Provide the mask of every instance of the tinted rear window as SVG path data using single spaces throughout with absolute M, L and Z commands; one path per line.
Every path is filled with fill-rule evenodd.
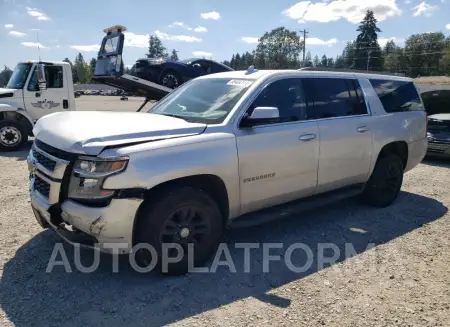
M 416 111 L 424 109 L 417 91 L 413 83 L 406 81 L 387 80 L 377 79 L 369 79 L 372 85 L 380 99 L 386 112 L 390 113 L 395 112 Z

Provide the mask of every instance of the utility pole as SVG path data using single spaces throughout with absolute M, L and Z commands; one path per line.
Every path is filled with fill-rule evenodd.
M 305 28 L 304 30 L 299 32 L 303 34 L 303 58 L 302 67 L 306 66 L 305 65 L 305 61 L 306 45 L 306 37 L 308 33 L 309 35 L 309 30 L 308 32 Z
M 369 71 L 369 68 L 370 56 L 372 52 L 372 50 L 370 50 L 368 51 L 368 55 L 367 62 L 366 71 Z

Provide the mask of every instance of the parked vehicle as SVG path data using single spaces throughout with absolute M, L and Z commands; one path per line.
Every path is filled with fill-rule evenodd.
M 223 64 L 213 60 L 197 58 L 188 59 L 179 61 L 174 61 L 166 59 L 138 59 L 135 65 L 136 75 L 140 78 L 157 83 L 172 89 L 177 87 L 189 80 L 200 76 L 229 71 L 233 71 L 233 69 Z
M 124 100 L 128 101 L 128 96 L 125 94 L 123 94 L 120 99 L 120 100 Z
M 32 129 L 36 121 L 47 114 L 63 111 L 70 111 L 75 110 L 75 94 L 72 81 L 72 72 L 70 64 L 63 62 L 50 61 L 46 62 L 29 61 L 18 63 L 6 87 L 0 89 L 0 151 L 12 151 L 20 149 L 27 141 L 29 136 L 32 136 Z
M 425 107 L 428 114 L 428 148 L 427 155 L 437 157 L 450 158 L 450 90 L 432 90 L 434 91 L 423 92 L 422 96 Z
M 182 85 L 153 106 L 147 113 L 89 112 L 58 113 L 40 119 L 34 129 L 36 139 L 28 158 L 32 175 L 30 188 L 31 204 L 37 220 L 43 228 L 52 228 L 70 242 L 77 242 L 89 247 L 98 242 L 103 251 L 112 251 L 103 244 L 118 242 L 128 244 L 120 253 L 127 253 L 138 243 L 151 244 L 161 260 L 163 244 L 174 243 L 181 245 L 181 261 L 170 262 L 167 270 L 159 266 L 163 273 L 180 274 L 188 270 L 187 244 L 193 244 L 195 266 L 203 264 L 217 248 L 225 228 L 231 226 L 248 226 L 357 195 L 368 204 L 378 207 L 385 207 L 393 203 L 398 196 L 403 180 L 403 174 L 416 166 L 424 157 L 427 147 L 427 120 L 421 99 L 412 80 L 408 78 L 376 74 L 298 71 L 258 71 L 250 67 L 248 71 L 227 72 L 199 77 Z M 149 251 L 139 250 L 136 255 L 143 266 L 154 259 Z

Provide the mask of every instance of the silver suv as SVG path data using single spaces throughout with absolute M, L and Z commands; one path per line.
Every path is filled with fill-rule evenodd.
M 100 244 L 103 251 L 111 251 L 110 243 L 122 243 L 121 253 L 128 253 L 139 243 L 151 244 L 160 259 L 164 243 L 177 243 L 184 249 L 193 244 L 195 265 L 205 263 L 218 246 L 225 228 L 232 225 L 243 226 L 283 216 L 280 212 L 295 212 L 344 198 L 357 195 L 368 204 L 380 207 L 388 206 L 396 199 L 402 186 L 403 174 L 417 165 L 424 157 L 427 147 L 427 120 L 421 99 L 412 80 L 402 77 L 374 74 L 306 71 L 261 71 L 251 69 L 210 75 L 191 80 L 166 96 L 147 113 L 103 112 L 69 112 L 52 114 L 40 119 L 34 129 L 35 142 L 29 155 L 31 204 L 37 220 L 43 228 L 51 227 L 67 240 L 89 246 Z M 167 272 L 174 275 L 185 272 L 188 266 L 187 252 L 183 252 L 182 259 L 169 265 Z M 143 265 L 153 258 L 150 251 L 138 251 L 137 256 Z

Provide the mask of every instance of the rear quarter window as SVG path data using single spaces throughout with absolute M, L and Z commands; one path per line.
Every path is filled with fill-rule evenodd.
M 423 111 L 424 109 L 422 102 L 413 82 L 407 81 L 390 80 L 380 79 L 370 79 L 369 81 L 380 99 L 386 112 L 391 113 L 396 112 L 419 111 Z

